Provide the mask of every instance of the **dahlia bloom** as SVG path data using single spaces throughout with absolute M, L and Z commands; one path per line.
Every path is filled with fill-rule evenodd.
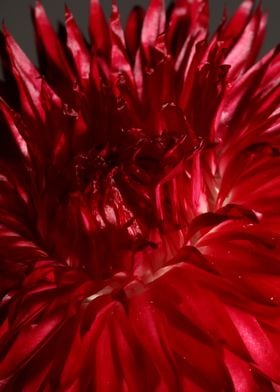
M 5 79 L 1 84 L 0 211 L 0 391 L 15 392 L 174 392 L 229 392 L 280 391 L 280 56 L 278 47 L 256 62 L 264 36 L 267 17 L 260 7 L 254 9 L 254 0 L 245 0 L 229 22 L 225 17 L 215 34 L 208 38 L 208 0 L 177 0 L 166 13 L 162 0 L 152 0 L 146 12 L 139 7 L 133 9 L 123 32 L 117 5 L 113 2 L 110 22 L 106 20 L 98 0 L 91 0 L 89 30 L 91 44 L 85 41 L 70 12 L 66 7 L 64 34 L 56 35 L 40 2 L 34 6 L 33 15 L 40 65 L 38 69 L 30 62 L 4 26 L 2 31 L 1 46 Z

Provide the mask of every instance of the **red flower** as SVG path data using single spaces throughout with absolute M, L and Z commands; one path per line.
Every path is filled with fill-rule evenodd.
M 260 8 L 253 10 L 253 0 L 245 0 L 229 23 L 224 21 L 211 39 L 207 39 L 208 9 L 206 0 L 177 0 L 166 14 L 161 0 L 152 0 L 146 13 L 140 8 L 133 9 L 123 33 L 115 1 L 109 25 L 97 0 L 92 0 L 90 11 L 90 47 L 84 40 L 70 12 L 67 8 L 65 33 L 60 40 L 49 23 L 41 4 L 37 3 L 33 13 L 40 64 L 40 72 L 33 66 L 4 27 L 1 42 L 6 80 L 1 84 L 0 237 L 0 391 L 28 392 L 49 391 L 113 392 L 230 391 L 280 391 L 280 109 L 280 54 L 277 48 L 255 63 L 264 36 L 266 17 Z

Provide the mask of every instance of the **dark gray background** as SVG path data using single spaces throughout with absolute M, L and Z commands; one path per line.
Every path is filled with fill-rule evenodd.
M 0 16 L 5 22 L 9 30 L 15 37 L 27 54 L 35 61 L 36 58 L 35 53 L 32 28 L 30 18 L 30 6 L 35 2 L 32 0 L 0 0 Z M 81 27 L 84 33 L 87 34 L 87 25 L 89 0 L 42 0 L 44 5 L 51 20 L 55 25 L 64 18 L 64 3 L 66 2 L 75 16 L 78 23 Z M 268 11 L 269 15 L 268 29 L 263 53 L 280 42 L 280 0 L 263 0 L 263 8 Z M 235 10 L 242 0 L 209 0 L 210 4 L 211 20 L 210 28 L 212 32 L 219 22 L 222 13 L 223 7 L 226 4 L 230 14 Z M 150 0 L 119 0 L 118 3 L 121 10 L 123 23 L 125 21 L 128 13 L 134 4 L 139 4 L 146 7 Z M 111 0 L 100 0 L 108 16 L 110 12 Z M 166 0 L 166 4 L 170 2 Z

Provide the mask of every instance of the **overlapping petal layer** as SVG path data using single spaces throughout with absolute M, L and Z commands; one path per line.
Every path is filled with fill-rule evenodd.
M 280 111 L 280 53 L 278 47 L 256 62 L 265 31 L 266 17 L 260 7 L 255 9 L 253 0 L 245 0 L 232 18 L 222 23 L 212 38 L 208 38 L 208 2 L 204 0 L 176 0 L 167 13 L 162 0 L 152 0 L 146 12 L 138 6 L 133 10 L 123 31 L 117 6 L 113 1 L 111 19 L 107 22 L 98 0 L 90 0 L 90 45 L 85 41 L 69 9 L 65 9 L 65 34 L 60 39 L 50 23 L 40 2 L 36 3 L 33 14 L 40 64 L 39 70 L 27 58 L 4 26 L 0 43 L 6 80 L 1 84 L 0 212 L 0 391 L 77 391 L 117 392 L 222 391 L 280 391 Z

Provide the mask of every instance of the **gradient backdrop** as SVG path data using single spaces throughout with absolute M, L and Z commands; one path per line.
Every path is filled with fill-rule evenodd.
M 15 37 L 26 53 L 30 56 L 33 61 L 36 61 L 33 38 L 33 34 L 30 19 L 30 7 L 36 0 L 0 0 L 0 18 L 5 21 L 10 31 Z M 89 0 L 42 0 L 50 18 L 55 25 L 63 20 L 64 4 L 66 2 L 75 16 L 78 23 L 86 35 L 87 29 L 88 8 Z M 262 54 L 280 42 L 280 0 L 262 0 L 263 8 L 269 12 L 269 19 L 267 35 L 265 44 Z M 221 17 L 223 6 L 226 4 L 230 14 L 240 4 L 241 0 L 209 0 L 211 13 L 211 32 L 217 25 Z M 150 0 L 117 0 L 121 10 L 123 22 L 125 21 L 129 11 L 136 3 L 146 7 Z M 110 11 L 111 0 L 100 0 L 108 16 Z M 170 2 L 166 0 L 166 4 Z

